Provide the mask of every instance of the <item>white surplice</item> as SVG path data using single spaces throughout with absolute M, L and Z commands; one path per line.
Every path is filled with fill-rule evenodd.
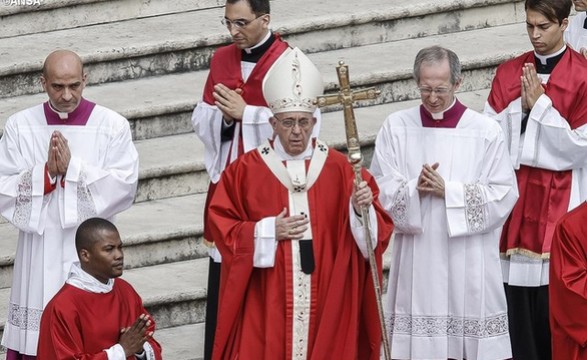
M 567 28 L 564 33 L 564 38 L 567 43 L 575 50 L 579 52 L 581 48 L 587 48 L 587 29 L 584 28 L 584 23 L 587 17 L 587 12 L 580 12 L 571 19 Z
M 43 308 L 64 283 L 73 262 L 78 261 L 74 240 L 76 228 L 82 221 L 94 216 L 109 218 L 131 206 L 135 196 L 138 179 L 138 154 L 132 142 L 128 120 L 111 110 L 96 105 L 85 125 L 48 125 L 42 104 L 15 114 L 8 119 L 0 144 L 0 210 L 3 216 L 20 230 L 15 260 L 12 286 L 7 320 L 2 341 L 3 346 L 28 355 L 36 355 L 41 312 Z M 65 179 L 58 178 L 56 188 L 44 196 L 45 165 L 47 161 L 50 138 L 54 130 L 60 131 L 67 140 L 71 153 L 71 158 Z
M 392 114 L 386 120 L 378 135 L 371 169 L 380 187 L 380 202 L 394 219 L 395 229 L 388 289 L 386 297 L 386 319 L 393 359 L 444 359 L 493 360 L 511 357 L 506 304 L 499 258 L 499 241 L 501 226 L 511 211 L 518 196 L 514 173 L 501 130 L 494 120 L 467 109 L 455 129 L 422 127 L 419 106 Z M 445 199 L 428 195 L 421 196 L 415 187 L 423 165 L 440 163 L 437 170 L 445 181 Z

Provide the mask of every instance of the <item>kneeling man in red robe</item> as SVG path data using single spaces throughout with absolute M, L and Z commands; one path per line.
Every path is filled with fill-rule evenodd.
M 122 243 L 116 227 L 109 221 L 99 218 L 92 218 L 83 222 L 77 230 L 75 238 L 76 248 L 80 262 L 73 264 L 67 282 L 46 306 L 41 319 L 39 343 L 37 355 L 38 360 L 78 359 L 85 360 L 116 360 L 121 359 L 162 360 L 161 347 L 153 338 L 155 323 L 143 306 L 142 301 L 131 285 L 121 279 L 116 279 L 123 274 L 123 258 Z

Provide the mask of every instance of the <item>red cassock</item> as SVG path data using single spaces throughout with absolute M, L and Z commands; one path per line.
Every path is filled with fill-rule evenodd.
M 90 360 L 108 360 L 105 350 L 118 343 L 121 328 L 130 327 L 141 314 L 148 314 L 143 306 L 141 298 L 129 284 L 120 278 L 115 280 L 113 288 L 109 293 L 93 293 L 65 284 L 44 309 L 42 317 L 37 356 L 37 360 L 59 360 L 63 359 Z M 152 338 L 149 342 L 155 353 L 156 359 L 161 360 L 161 346 Z M 155 331 L 155 325 L 153 321 L 148 331 Z M 134 359 L 133 355 L 127 359 Z
M 275 40 L 269 48 L 256 64 L 246 82 L 243 80 L 241 66 L 242 50 L 237 47 L 234 43 L 217 49 L 212 58 L 210 64 L 210 71 L 204 89 L 203 100 L 208 104 L 212 105 L 216 102 L 213 96 L 214 86 L 220 83 L 234 90 L 239 89 L 244 100 L 247 105 L 260 106 L 268 107 L 262 92 L 262 84 L 266 74 L 274 63 L 288 47 L 287 42 L 283 41 L 277 33 L 274 32 Z M 217 184 L 210 182 L 205 206 L 204 225 L 204 238 L 208 241 L 214 242 L 214 239 L 209 232 L 208 217 L 207 213 L 209 205 Z M 242 145 L 242 141 L 240 141 L 238 151 L 239 157 L 244 151 Z
M 500 249 L 500 253 L 509 253 L 517 249 L 527 250 L 537 255 L 549 254 L 552 236 L 557 222 L 568 210 L 571 191 L 572 171 L 555 171 L 522 165 L 516 172 L 520 197 L 503 228 Z M 585 59 L 575 51 L 568 48 L 550 75 L 548 82 L 544 87 L 545 93 L 551 100 L 554 107 L 569 124 L 571 129 L 575 129 L 587 123 L 587 102 L 584 97 L 575 95 L 587 93 L 587 75 L 585 71 Z M 499 114 L 513 101 L 521 96 L 521 86 L 520 79 L 524 63 L 535 63 L 534 52 L 531 51 L 500 65 L 496 71 L 488 101 L 492 108 Z
M 292 352 L 292 309 L 293 305 L 292 266 L 292 252 L 290 240 L 279 241 L 273 268 L 253 268 L 254 226 L 261 219 L 278 215 L 284 208 L 288 208 L 288 191 L 274 176 L 261 158 L 259 152 L 255 150 L 244 155 L 225 170 L 211 203 L 210 214 L 211 228 L 223 258 L 217 328 L 213 354 L 213 359 L 270 360 L 290 359 Z M 360 251 L 350 229 L 349 203 L 355 176 L 346 157 L 334 150 L 329 150 L 327 159 L 320 175 L 308 193 L 315 267 L 311 277 L 311 300 L 307 352 L 307 359 L 379 359 L 381 334 L 369 264 Z M 393 227 L 391 220 L 375 199 L 378 228 L 378 244 L 375 251 L 380 277 L 382 255 L 387 246 Z M 373 177 L 368 172 L 362 171 L 377 200 L 378 189 Z
M 553 360 L 564 360 L 587 359 L 587 207 L 587 203 L 583 203 L 562 218 L 556 228 L 552 244 L 550 262 L 550 318 L 552 337 Z

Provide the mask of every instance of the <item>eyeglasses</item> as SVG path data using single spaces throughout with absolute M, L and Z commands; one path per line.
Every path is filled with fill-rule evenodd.
M 298 125 L 300 129 L 308 129 L 311 125 L 311 120 L 307 118 L 303 118 L 298 120 L 291 118 L 285 118 L 287 119 L 280 120 L 278 119 L 282 126 L 289 129 L 294 128 L 296 124 Z
M 436 93 L 437 96 L 442 96 L 448 94 L 450 90 L 450 88 L 445 87 L 441 87 L 433 89 L 432 88 L 424 87 L 418 87 L 419 91 L 420 91 L 421 95 L 428 96 L 432 94 L 432 93 Z
M 226 18 L 221 19 L 221 23 L 227 27 L 229 29 L 233 27 L 233 26 L 237 29 L 242 29 L 248 26 L 249 24 L 267 14 L 263 14 L 256 16 L 254 20 L 238 19 L 233 21 Z

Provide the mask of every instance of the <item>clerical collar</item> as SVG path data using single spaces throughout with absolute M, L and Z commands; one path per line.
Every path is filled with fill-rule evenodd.
M 302 153 L 298 155 L 294 156 L 291 155 L 286 152 L 281 142 L 280 141 L 278 136 L 276 136 L 273 142 L 273 146 L 274 150 L 281 160 L 285 161 L 296 160 L 303 160 L 311 158 L 313 153 L 314 143 L 314 139 L 308 142 L 306 150 Z
M 113 287 L 115 279 L 109 279 L 107 284 L 102 283 L 94 277 L 83 270 L 80 266 L 79 261 L 72 264 L 66 283 L 71 285 L 82 290 L 95 293 L 107 293 L 111 291 Z
M 250 48 L 243 49 L 241 52 L 242 56 L 241 55 L 241 60 L 246 62 L 257 63 L 259 60 L 271 46 L 275 40 L 275 35 L 269 30 L 267 34 L 263 39 L 263 40 L 256 45 Z
M 428 111 L 422 104 L 420 107 L 420 114 L 423 128 L 424 127 L 451 128 L 455 128 L 467 108 L 455 98 L 452 105 L 442 113 L 437 113 L 433 114 Z
M 556 65 L 562 57 L 568 46 L 564 45 L 560 50 L 553 54 L 547 55 L 540 55 L 535 52 L 534 53 L 536 66 L 536 70 L 538 74 L 550 74 L 553 70 Z
M 86 124 L 96 104 L 82 98 L 76 109 L 69 113 L 60 112 L 52 107 L 49 100 L 43 104 L 45 117 L 48 125 L 75 125 L 82 126 Z

